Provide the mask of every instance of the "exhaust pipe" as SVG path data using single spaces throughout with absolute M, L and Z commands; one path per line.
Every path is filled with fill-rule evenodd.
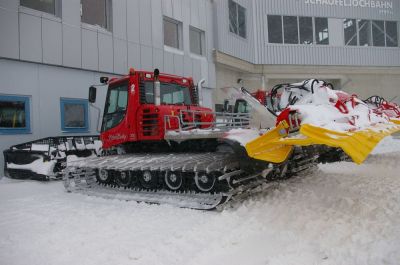
M 201 79 L 198 83 L 197 87 L 198 99 L 198 104 L 201 106 L 203 102 L 202 87 L 205 81 L 205 79 Z
M 159 70 L 156 68 L 154 71 L 154 104 L 158 106 L 159 105 L 161 105 L 160 93 L 161 85 L 159 79 Z

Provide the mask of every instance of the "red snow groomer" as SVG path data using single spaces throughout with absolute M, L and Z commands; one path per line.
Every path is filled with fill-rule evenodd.
M 229 94 L 235 94 L 233 111 L 214 112 L 208 108 L 202 107 L 201 99 L 202 81 L 195 87 L 192 78 L 183 77 L 160 73 L 157 69 L 152 72 L 131 70 L 127 76 L 111 79 L 101 78 L 101 82 L 108 86 L 100 138 L 103 143 L 103 156 L 69 163 L 64 172 L 64 183 L 67 190 L 120 198 L 153 203 L 169 203 L 184 207 L 200 209 L 211 209 L 260 185 L 269 180 L 290 176 L 315 165 L 315 156 L 314 149 L 310 147 L 299 147 L 293 153 L 294 158 L 278 164 L 249 158 L 244 147 L 245 139 L 254 139 L 260 135 L 260 128 L 251 129 L 255 117 L 245 109 L 245 105 L 254 105 L 253 110 L 258 108 L 263 112 L 261 120 L 267 122 L 266 129 L 275 126 L 275 117 L 251 97 L 239 89 L 229 88 Z M 92 86 L 89 92 L 89 101 L 93 103 L 96 99 L 96 87 Z
M 129 70 L 129 75 L 117 78 L 100 77 L 100 82 L 107 87 L 100 137 L 102 144 L 101 155 L 75 160 L 76 151 L 69 157 L 67 151 L 95 147 L 94 143 L 79 145 L 71 149 L 60 145 L 56 149 L 49 147 L 49 152 L 55 155 L 47 158 L 51 161 L 57 157 L 58 151 L 63 151 L 63 162 L 60 167 L 54 167 L 63 178 L 64 185 L 67 191 L 99 196 L 155 203 L 167 203 L 197 209 L 212 209 L 234 198 L 238 199 L 255 189 L 260 191 L 261 184 L 289 177 L 314 167 L 318 162 L 330 162 L 342 159 L 342 150 L 356 162 L 361 163 L 379 141 L 385 136 L 400 130 L 400 126 L 395 124 L 385 113 L 379 114 L 366 103 L 343 92 L 333 91 L 330 85 L 314 79 L 295 84 L 283 84 L 265 96 L 270 102 L 266 105 L 243 88 L 221 88 L 227 97 L 222 112 L 215 112 L 202 106 L 201 94 L 203 79 L 196 86 L 191 78 L 160 73 L 156 68 L 153 72 Z M 95 103 L 97 87 L 91 86 L 89 90 L 89 102 Z M 29 154 L 29 147 L 21 146 L 20 151 Z M 17 170 L 13 163 L 7 164 Z M 22 170 L 25 165 L 18 165 Z M 35 164 L 36 169 L 41 167 Z

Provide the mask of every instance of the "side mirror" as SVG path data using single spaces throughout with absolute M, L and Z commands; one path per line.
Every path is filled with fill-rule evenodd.
M 90 103 L 94 103 L 96 100 L 96 87 L 92 86 L 90 86 L 89 89 L 89 97 L 88 99 Z
M 106 77 L 102 76 L 104 77 L 100 77 L 100 83 L 103 84 L 107 84 L 107 83 L 109 79 L 110 78 Z

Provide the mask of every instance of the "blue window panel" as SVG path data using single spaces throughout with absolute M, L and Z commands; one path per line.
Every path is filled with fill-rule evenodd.
M 89 127 L 88 104 L 88 100 L 84 99 L 79 99 L 61 98 L 60 101 L 61 124 L 61 128 L 62 132 L 77 133 L 89 132 Z
M 0 95 L 0 134 L 27 134 L 31 133 L 30 114 L 30 96 L 20 96 Z

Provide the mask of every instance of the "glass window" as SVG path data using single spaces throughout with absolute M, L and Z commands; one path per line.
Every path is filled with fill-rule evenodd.
M 103 120 L 102 131 L 104 131 L 113 128 L 121 122 L 125 116 L 128 103 L 128 86 L 127 82 L 122 84 L 117 84 L 109 87 L 107 95 L 105 107 L 104 112 L 104 116 Z
M 356 20 L 354 19 L 344 19 L 343 21 L 344 31 L 345 45 L 352 46 L 356 46 L 358 45 L 357 34 L 357 27 Z
M 386 43 L 387 47 L 398 47 L 398 35 L 397 22 L 391 21 L 387 21 L 385 22 L 386 34 Z
M 88 104 L 87 100 L 81 99 L 70 99 L 60 98 L 61 114 L 61 127 L 62 131 L 75 132 L 84 132 L 88 130 Z
M 281 16 L 273 15 L 269 15 L 267 16 L 268 24 L 268 35 L 269 43 L 283 43 L 282 24 L 282 18 Z
M 229 26 L 230 32 L 237 34 L 238 34 L 237 16 L 237 7 L 236 3 L 230 0 L 228 1 L 229 17 Z
M 165 83 L 161 82 L 160 93 L 161 100 L 161 104 L 185 104 L 189 105 L 193 103 L 192 102 L 189 88 L 178 84 L 172 83 Z M 145 81 L 144 84 L 145 102 L 141 102 L 143 103 L 154 104 L 154 85 L 152 81 Z
M 161 92 L 160 90 L 161 98 L 161 103 L 164 104 L 185 104 L 190 105 L 191 103 L 190 91 L 188 87 L 181 86 L 177 84 L 169 83 L 161 83 Z
M 230 32 L 231 32 L 245 38 L 247 37 L 246 20 L 246 9 L 232 0 L 228 0 L 229 18 L 229 28 Z
M 315 29 L 316 43 L 319 44 L 325 45 L 329 45 L 329 36 L 328 23 L 328 19 L 326 18 L 317 18 L 319 17 L 315 18 Z
M 164 44 L 171 47 L 178 49 L 181 49 L 181 32 L 180 34 L 181 27 L 181 23 L 177 21 L 173 20 L 169 18 L 164 18 Z
M 246 38 L 247 34 L 246 29 L 246 9 L 243 7 L 239 5 L 237 5 L 238 7 L 238 28 L 239 36 Z
M 190 26 L 190 37 L 190 51 L 193 53 L 200 55 L 204 55 L 204 31 L 202 31 L 193 27 Z
M 358 20 L 359 45 L 362 46 L 372 46 L 372 38 L 371 33 L 372 35 L 371 28 L 371 22 L 367 20 Z
M 284 36 L 284 43 L 287 44 L 297 44 L 299 43 L 298 32 L 298 24 L 297 17 L 293 16 L 283 16 Z
M 108 0 L 81 0 L 81 18 L 82 22 L 87 23 L 93 25 L 97 25 L 106 29 L 110 29 L 110 24 L 109 22 L 111 21 L 109 17 L 111 13 L 109 10 L 110 5 Z
M 0 134 L 6 134 L 29 133 L 30 131 L 30 116 L 29 97 L 13 96 L 4 96 L 0 95 Z
M 44 12 L 49 13 L 55 15 L 56 13 L 56 0 L 20 0 L 20 5 L 33 9 Z
M 299 21 L 300 37 L 300 44 L 313 44 L 313 27 L 312 18 L 310 17 L 299 17 Z
M 154 104 L 154 83 L 149 81 L 145 81 L 147 82 L 144 82 L 144 90 L 140 90 L 144 92 L 144 98 L 141 94 L 141 103 L 148 104 Z
M 373 44 L 374 46 L 383 47 L 385 46 L 385 34 L 384 21 L 372 21 L 372 28 Z

